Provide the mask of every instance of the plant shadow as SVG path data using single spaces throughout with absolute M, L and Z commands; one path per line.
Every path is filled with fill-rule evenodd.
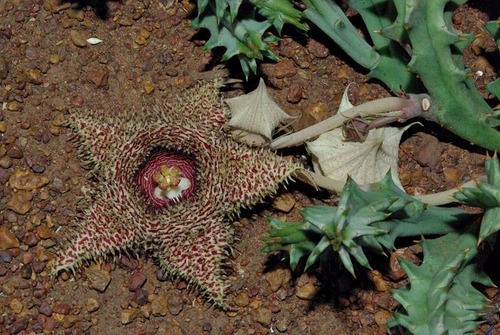
M 74 6 L 75 9 L 92 8 L 95 14 L 99 19 L 104 20 L 108 19 L 110 16 L 110 11 L 108 5 L 109 2 L 124 2 L 121 0 L 60 0 L 58 4 L 64 4 L 69 3 Z

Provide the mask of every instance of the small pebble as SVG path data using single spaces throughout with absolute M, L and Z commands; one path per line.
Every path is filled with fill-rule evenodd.
M 138 35 L 134 40 L 134 41 L 136 44 L 141 46 L 147 44 L 148 40 L 144 37 L 140 35 Z
M 5 57 L 0 55 L 0 79 L 5 79 L 7 76 L 9 72 L 9 63 Z
M 48 239 L 52 237 L 52 230 L 46 225 L 41 225 L 38 227 L 36 232 L 38 237 L 42 239 Z
M 56 313 L 64 315 L 69 315 L 72 307 L 65 303 L 59 303 L 53 307 L 53 313 Z
M 4 264 L 0 264 L 0 277 L 1 277 L 5 276 L 8 272 L 8 270 Z
M 49 317 L 52 315 L 53 311 L 49 304 L 45 301 L 42 301 L 40 305 L 38 310 L 39 312 L 40 313 L 48 317 Z
M 71 30 L 70 33 L 70 37 L 71 41 L 75 46 L 80 47 L 86 47 L 87 45 L 87 43 L 85 39 L 81 33 L 75 30 Z
M 307 42 L 307 50 L 313 55 L 318 58 L 324 58 L 328 57 L 330 53 L 329 49 L 319 42 L 311 38 L 309 38 Z
M 32 275 L 32 268 L 31 264 L 25 264 L 27 265 L 23 265 L 21 269 L 21 277 L 25 279 L 30 279 Z
M 28 191 L 18 191 L 11 197 L 7 203 L 7 207 L 13 211 L 21 215 L 23 215 L 30 211 L 30 210 L 32 206 L 31 201 L 33 197 L 33 195 Z
M 11 167 L 13 163 L 13 159 L 7 156 L 5 156 L 0 159 L 0 167 L 4 168 L 2 169 L 7 169 Z M 9 172 L 4 170 L 2 173 L 4 175 L 0 175 L 0 179 L 1 177 L 3 181 L 4 180 L 4 176 L 10 177 L 10 176 Z M 6 181 L 6 180 L 2 182 L 3 185 Z
M 329 116 L 330 116 L 330 112 L 327 104 L 326 104 L 322 102 L 318 102 L 306 108 L 305 113 L 306 114 L 310 116 L 314 121 L 318 122 L 325 119 Z
M 182 311 L 184 306 L 182 297 L 179 295 L 175 294 L 175 295 L 169 297 L 167 301 L 168 301 L 168 308 L 171 315 L 177 315 Z
M 163 282 L 169 279 L 167 272 L 163 269 L 157 269 L 156 272 L 156 277 L 158 281 Z
M 0 226 L 0 250 L 4 251 L 8 249 L 15 248 L 19 248 L 20 244 L 17 238 L 13 232 L 6 227 L 4 226 Z
M 292 320 L 291 321 L 291 316 L 287 314 L 280 315 L 277 319 L 275 325 L 276 325 L 276 329 L 281 332 L 284 333 L 288 330 L 288 326 L 289 326 Z
M 91 68 L 87 74 L 87 78 L 89 82 L 93 83 L 97 88 L 106 87 L 108 86 L 109 74 L 109 70 L 105 67 L 99 66 L 101 67 L 95 67 Z
M 135 271 L 129 281 L 129 283 L 128 288 L 130 292 L 135 292 L 135 291 L 143 286 L 147 279 L 147 278 L 142 272 L 136 271 Z
M 267 327 L 272 323 L 272 319 L 273 315 L 272 311 L 264 307 L 260 308 L 258 308 L 255 312 L 255 318 L 257 322 L 266 327 Z
M 318 289 L 313 283 L 309 282 L 307 282 L 304 286 L 298 287 L 296 293 L 295 293 L 297 297 L 303 300 L 312 300 L 315 296 L 318 290 Z
M 299 102 L 303 99 L 303 92 L 301 86 L 298 84 L 292 84 L 288 90 L 287 93 L 287 101 L 293 104 L 295 104 Z
M 10 176 L 9 180 L 9 184 L 13 189 L 30 191 L 36 189 L 38 189 L 48 184 L 49 180 L 46 176 L 41 176 L 30 171 L 18 169 Z
M 66 12 L 69 18 L 75 19 L 81 22 L 82 21 L 84 20 L 84 11 L 80 9 L 71 8 L 66 11 Z
M 212 326 L 210 322 L 205 321 L 202 323 L 202 327 L 201 327 L 204 332 L 210 333 L 212 330 Z
M 51 54 L 49 57 L 49 62 L 54 65 L 59 63 L 60 59 L 59 55 L 55 54 Z
M 86 275 L 90 283 L 90 287 L 100 292 L 105 292 L 111 280 L 111 276 L 109 272 L 99 268 L 100 267 L 94 266 L 89 268 L 85 271 L 85 275 Z
M 12 145 L 7 151 L 7 156 L 8 156 L 15 159 L 19 159 L 23 157 L 23 153 L 21 149 L 16 145 Z
M 273 207 L 274 208 L 282 212 L 286 213 L 290 212 L 293 208 L 295 206 L 296 202 L 292 194 L 288 193 L 284 193 L 274 198 L 272 205 Z
M 460 172 L 458 169 L 451 167 L 447 167 L 443 169 L 444 179 L 445 177 L 445 182 L 448 187 L 452 187 L 457 186 L 461 177 L 462 177 Z
M 16 321 L 10 325 L 9 330 L 10 334 L 17 334 L 24 330 L 26 330 L 29 324 L 28 319 L 24 318 L 23 318 Z
M 22 311 L 24 307 L 21 301 L 20 301 L 16 298 L 15 298 L 10 301 L 9 306 L 15 314 L 20 314 Z
M 43 83 L 43 79 L 42 72 L 38 69 L 28 69 L 26 72 L 27 77 L 28 81 L 29 82 L 35 85 L 40 85 Z
M 428 135 L 425 135 L 422 142 L 419 147 L 414 156 L 415 159 L 420 165 L 425 166 L 432 167 L 436 166 L 441 159 L 442 145 L 436 137 Z
M 9 251 L 3 250 L 1 251 L 0 252 L 0 262 L 5 263 L 10 263 L 12 260 L 12 255 Z
M 29 247 L 33 247 L 37 245 L 39 241 L 39 240 L 35 233 L 31 232 L 29 232 L 25 234 L 23 242 Z
M 271 288 L 272 292 L 276 292 L 283 286 L 288 284 L 291 279 L 291 273 L 289 269 L 283 268 L 278 268 L 272 270 L 267 273 L 266 272 L 265 278 L 266 280 L 269 284 Z
M 34 163 L 36 164 L 33 164 L 32 168 L 33 172 L 38 173 L 39 173 L 39 174 L 44 172 L 45 171 L 45 167 L 42 165 L 38 163 Z
M 16 223 L 18 221 L 18 217 L 17 214 L 11 211 L 6 211 L 5 216 L 4 216 L 7 221 L 11 223 Z
M 46 263 L 44 262 L 42 262 L 35 260 L 32 263 L 32 267 L 34 272 L 37 273 L 37 274 L 42 272 L 46 267 Z
M 168 300 L 165 294 L 160 293 L 160 294 L 154 297 L 151 303 L 152 310 L 152 314 L 155 316 L 163 316 L 167 315 L 168 311 Z
M 250 301 L 249 296 L 247 292 L 243 291 L 243 292 L 238 293 L 234 300 L 234 304 L 239 307 L 247 307 Z
M 150 94 L 155 90 L 156 86 L 154 83 L 149 80 L 146 80 L 144 83 L 144 89 L 146 93 L 147 94 L 149 95 Z
M 148 295 L 147 291 L 141 288 L 135 291 L 133 297 L 132 295 L 132 300 L 140 306 L 143 306 L 147 304 L 148 300 Z
M 12 111 L 20 111 L 22 108 L 22 104 L 16 101 L 12 101 L 7 104 L 7 110 Z
M 135 309 L 127 309 L 122 311 L 121 322 L 124 325 L 128 324 L 132 322 L 137 318 L 139 314 L 139 310 Z
M 94 298 L 90 298 L 86 300 L 86 304 L 85 304 L 87 312 L 91 313 L 96 311 L 99 310 L 100 306 L 99 302 Z
M 383 310 L 379 310 L 375 312 L 374 316 L 373 316 L 375 321 L 380 328 L 385 331 L 387 330 L 387 323 L 389 319 L 390 319 L 392 315 L 389 311 Z

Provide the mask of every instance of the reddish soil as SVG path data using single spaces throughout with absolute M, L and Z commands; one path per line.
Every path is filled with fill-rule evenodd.
M 280 204 L 271 201 L 243 214 L 234 224 L 236 236 L 228 271 L 231 284 L 228 300 L 237 309 L 225 312 L 213 306 L 182 281 L 166 279 L 153 260 L 143 255 L 136 259 L 122 257 L 89 267 L 74 276 L 65 274 L 52 279 L 50 269 L 66 234 L 73 228 L 72 219 L 83 209 L 81 199 L 92 184 L 75 153 L 69 130 L 62 125 L 65 114 L 83 109 L 111 115 L 127 110 L 140 110 L 157 102 L 167 101 L 203 77 L 200 73 L 217 63 L 218 55 L 201 49 L 208 35 L 189 29 L 194 5 L 186 1 L 84 1 L 85 5 L 57 0 L 2 0 L 0 4 L 0 210 L 0 334 L 7 334 L 301 334 L 386 334 L 385 323 L 397 306 L 386 289 L 403 285 L 404 278 L 397 281 L 390 278 L 389 259 L 375 259 L 379 273 L 360 270 L 357 280 L 336 266 L 318 266 L 304 274 L 291 272 L 281 256 L 260 253 L 268 225 L 264 217 L 272 216 L 285 220 L 299 220 L 298 209 L 315 204 L 334 204 L 336 198 L 300 183 L 293 184 L 280 192 L 279 201 L 294 208 L 287 212 L 280 211 Z M 313 30 L 308 37 L 286 31 L 283 40 L 274 47 L 282 62 L 262 64 L 262 73 L 276 102 L 290 114 L 303 116 L 293 127 L 299 129 L 323 119 L 335 112 L 345 87 L 351 82 L 350 97 L 354 105 L 390 94 L 380 85 L 370 81 L 333 46 Z M 409 194 L 443 191 L 478 175 L 483 172 L 484 150 L 469 145 L 437 126 L 424 123 L 422 127 L 414 127 L 406 133 L 400 150 L 400 177 Z M 466 51 L 466 61 L 473 69 L 485 73 L 475 82 L 486 98 L 485 84 L 497 75 L 487 56 L 496 46 L 484 38 Z M 482 30 L 476 22 L 488 20 L 487 11 L 471 7 L 461 7 L 453 17 L 460 30 L 478 34 Z M 34 182 L 28 190 L 14 192 L 8 179 L 24 170 L 31 172 Z M 235 96 L 255 88 L 258 80 L 254 78 L 246 85 L 236 85 L 225 95 Z M 239 70 L 228 63 L 232 78 L 240 76 Z M 86 42 L 92 36 L 103 42 L 93 45 Z M 492 289 L 488 294 L 495 299 L 498 290 Z M 484 324 L 477 332 L 483 333 L 490 325 Z M 97 273 L 97 283 L 88 279 Z M 304 154 L 300 149 L 290 154 Z

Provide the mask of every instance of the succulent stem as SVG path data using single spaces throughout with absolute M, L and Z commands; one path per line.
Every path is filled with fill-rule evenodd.
M 370 70 L 376 67 L 380 60 L 380 56 L 377 51 L 362 38 L 357 32 L 355 28 L 341 9 L 334 1 L 326 0 L 304 0 L 303 2 L 307 8 L 304 12 L 304 17 L 311 21 L 330 37 L 336 43 L 355 61 L 362 66 Z

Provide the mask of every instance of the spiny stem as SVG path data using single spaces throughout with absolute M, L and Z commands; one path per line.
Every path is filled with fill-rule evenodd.
M 420 95 L 409 95 L 409 98 L 391 97 L 370 101 L 346 110 L 316 124 L 292 134 L 281 137 L 271 142 L 270 149 L 275 150 L 287 147 L 297 146 L 310 139 L 323 133 L 338 127 L 354 117 L 362 117 L 379 116 L 383 114 L 393 118 L 397 116 L 397 120 L 402 122 L 414 117 L 418 116 L 430 109 L 431 101 L 429 96 L 424 94 Z

